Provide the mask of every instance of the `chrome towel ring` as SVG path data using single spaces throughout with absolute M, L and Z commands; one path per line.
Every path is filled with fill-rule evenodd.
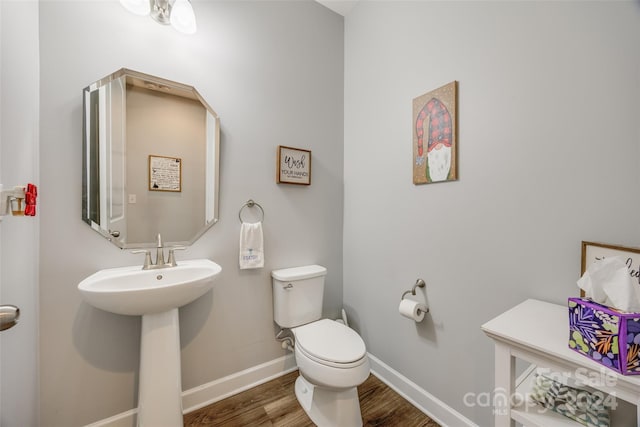
M 256 207 L 260 210 L 261 214 L 260 222 L 264 221 L 264 215 L 265 217 L 264 211 L 261 205 L 250 198 L 240 209 L 239 212 L 239 219 L 242 224 L 244 222 L 242 218 L 242 213 L 245 208 L 251 208 Z

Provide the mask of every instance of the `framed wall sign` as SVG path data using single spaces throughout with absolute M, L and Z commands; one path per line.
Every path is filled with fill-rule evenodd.
M 582 240 L 581 263 L 581 276 L 591 264 L 596 261 L 604 258 L 617 256 L 622 257 L 627 266 L 630 275 L 640 285 L 640 248 L 627 247 L 615 245 L 583 241 Z M 584 291 L 581 291 L 581 296 L 584 296 Z
M 276 175 L 277 183 L 282 183 L 304 185 L 310 185 L 311 181 L 311 151 L 307 150 L 283 146 L 278 146 L 277 173 Z
M 163 156 L 149 155 L 149 160 L 148 165 L 149 173 L 148 186 L 150 191 L 160 191 L 181 192 L 182 162 L 180 158 Z

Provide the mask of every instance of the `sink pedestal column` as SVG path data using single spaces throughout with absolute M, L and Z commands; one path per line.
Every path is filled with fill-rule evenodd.
M 138 404 L 138 411 L 137 426 L 142 427 L 169 427 L 183 426 L 181 376 L 179 326 L 178 308 L 155 314 L 146 314 L 142 316 L 142 323 Z

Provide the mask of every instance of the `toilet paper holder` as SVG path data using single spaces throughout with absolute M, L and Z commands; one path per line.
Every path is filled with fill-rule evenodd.
M 402 295 L 401 300 L 402 301 L 407 294 L 411 293 L 412 295 L 416 295 L 416 288 L 421 287 L 419 288 L 424 288 L 426 285 L 424 280 L 419 278 L 416 282 L 412 289 L 410 290 L 405 291 Z

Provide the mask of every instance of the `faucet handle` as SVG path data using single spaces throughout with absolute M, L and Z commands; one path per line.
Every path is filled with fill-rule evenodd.
M 177 265 L 177 263 L 175 259 L 175 256 L 174 251 L 179 250 L 183 250 L 187 249 L 186 247 L 178 246 L 179 247 L 175 247 L 169 248 L 169 252 L 167 264 L 173 267 Z
M 157 248 L 161 248 L 163 247 L 162 238 L 160 233 L 158 233 L 157 236 Z
M 144 250 L 132 250 L 131 253 L 135 254 L 139 253 L 143 253 L 145 254 L 145 258 L 144 262 L 143 269 L 149 269 L 152 264 L 150 250 L 146 249 L 142 249 Z

